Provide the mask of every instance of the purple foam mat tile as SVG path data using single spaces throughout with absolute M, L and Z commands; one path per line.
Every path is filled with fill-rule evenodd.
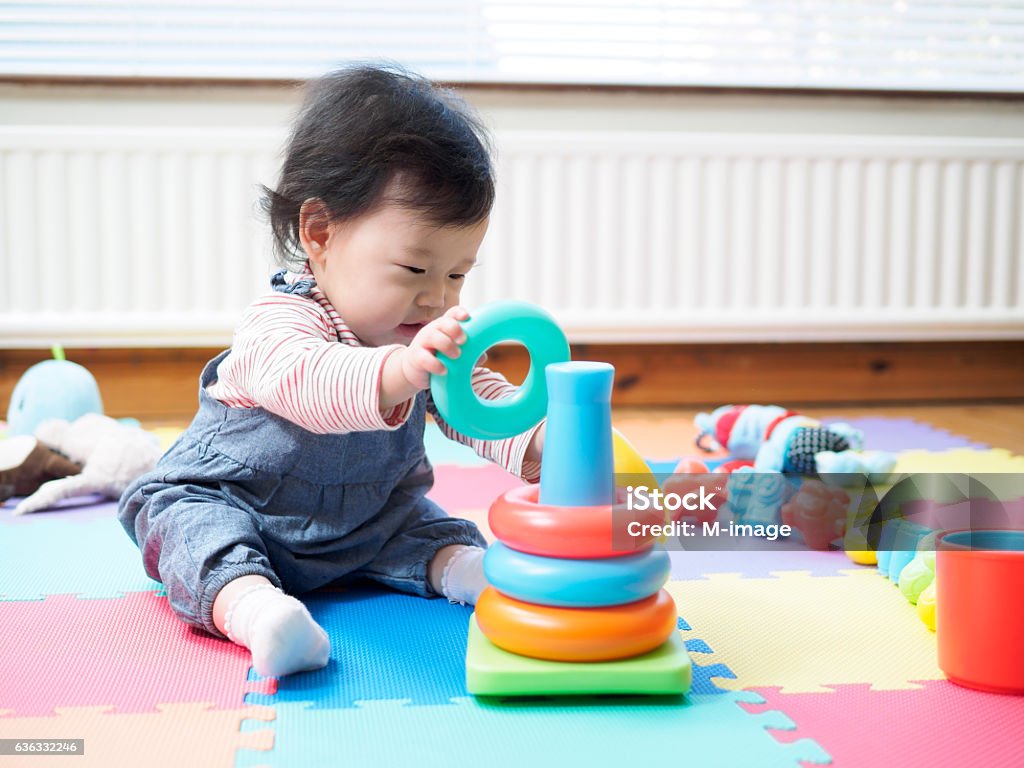
M 89 521 L 116 516 L 117 502 L 98 495 L 90 495 L 65 500 L 53 508 L 25 515 L 13 515 L 14 508 L 21 499 L 13 497 L 0 506 L 0 525 L 24 525 L 40 519 L 67 521 Z
M 721 551 L 701 550 L 674 551 L 669 552 L 671 563 L 671 579 L 676 580 L 689 580 L 700 579 L 710 574 L 723 573 L 737 573 L 750 578 L 769 578 L 773 572 L 792 571 L 807 571 L 813 576 L 834 576 L 845 570 L 859 568 L 841 551 L 816 551 L 803 549 L 783 550 L 752 550 L 725 550 Z
M 955 435 L 931 425 L 908 418 L 868 417 L 856 419 L 847 419 L 840 416 L 823 418 L 824 423 L 843 421 L 863 430 L 865 449 L 872 450 L 896 452 L 917 449 L 939 451 L 963 448 L 986 450 L 991 446 L 973 441 L 966 437 Z
M 950 530 L 961 529 L 1001 529 L 1024 530 L 1024 498 L 1004 499 L 973 498 L 962 502 L 946 504 L 923 500 L 908 502 L 901 507 L 901 515 L 911 521 L 932 529 Z

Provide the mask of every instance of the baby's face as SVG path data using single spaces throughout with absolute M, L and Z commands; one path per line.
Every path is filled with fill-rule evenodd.
M 441 316 L 448 309 L 457 304 L 467 275 L 476 262 L 476 256 L 488 226 L 488 219 L 469 227 L 441 228 L 423 221 L 419 215 L 391 204 L 385 205 L 352 221 L 331 226 L 320 258 L 311 258 L 310 263 L 320 288 L 348 326 L 368 346 L 408 343 L 425 324 Z

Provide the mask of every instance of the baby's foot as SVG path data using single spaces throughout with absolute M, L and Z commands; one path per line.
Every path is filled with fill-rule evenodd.
M 261 586 L 239 596 L 229 610 L 226 620 L 229 638 L 251 650 L 254 670 L 262 676 L 280 676 L 302 671 L 314 670 L 326 666 L 330 653 L 330 643 L 327 633 L 315 622 L 307 609 L 300 601 L 272 586 Z
M 488 585 L 483 566 L 485 550 L 474 546 L 463 546 L 453 553 L 445 566 L 441 582 L 441 592 L 452 603 L 475 605 L 479 596 Z

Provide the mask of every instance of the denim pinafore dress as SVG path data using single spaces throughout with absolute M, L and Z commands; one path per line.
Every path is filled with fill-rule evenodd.
M 413 595 L 436 596 L 427 580 L 427 568 L 436 551 L 451 544 L 487 546 L 473 522 L 452 518 L 425 496 L 433 484 L 433 470 L 425 454 L 423 437 L 428 393 L 420 392 L 407 422 L 396 430 L 319 435 L 261 408 L 228 408 L 206 392 L 228 350 L 206 364 L 200 381 L 198 414 L 153 470 L 137 480 L 121 496 L 118 513 L 123 527 L 140 548 L 147 575 L 164 583 L 171 607 L 185 621 L 220 636 L 212 620 L 213 601 L 222 587 L 237 577 L 259 573 L 289 593 L 302 593 L 351 578 L 368 578 Z

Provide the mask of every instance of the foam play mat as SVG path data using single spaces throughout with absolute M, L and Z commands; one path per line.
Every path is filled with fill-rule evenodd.
M 247 650 L 188 627 L 174 617 L 159 584 L 145 577 L 139 553 L 115 519 L 115 503 L 90 496 L 33 516 L 13 517 L 13 499 L 0 510 L 0 740 L 85 741 L 81 757 L 0 755 L 0 766 L 225 766 L 571 766 L 664 765 L 757 767 L 827 764 L 842 766 L 1024 765 L 1024 698 L 983 693 L 951 685 L 937 666 L 935 638 L 897 588 L 872 566 L 857 566 L 842 552 L 673 552 L 669 590 L 679 611 L 677 631 L 692 660 L 692 688 L 686 696 L 473 697 L 466 690 L 465 656 L 471 609 L 361 585 L 306 595 L 304 601 L 332 639 L 332 656 L 326 669 L 275 679 L 261 679 L 251 670 Z M 870 446 L 895 452 L 906 471 L 1021 471 L 1024 459 L 908 419 L 854 419 Z M 445 438 L 430 424 L 426 441 L 437 472 L 432 497 L 454 515 L 473 519 L 493 542 L 485 517 L 491 500 L 520 482 Z M 671 468 L 693 443 L 694 429 L 683 421 L 633 424 L 628 435 L 654 466 Z

